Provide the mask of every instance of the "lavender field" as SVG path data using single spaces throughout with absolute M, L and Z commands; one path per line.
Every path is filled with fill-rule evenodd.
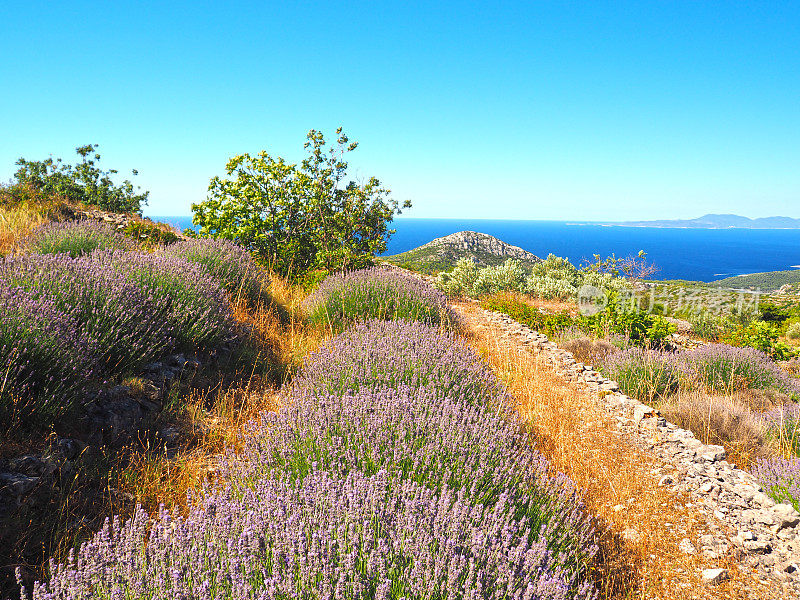
M 219 480 L 191 493 L 186 511 L 163 509 L 150 516 L 140 507 L 130 519 L 115 517 L 62 563 L 51 562 L 49 577 L 22 591 L 22 598 L 442 598 L 595 598 L 588 568 L 596 553 L 593 524 L 566 476 L 554 474 L 511 408 L 511 400 L 484 360 L 452 333 L 458 324 L 443 295 L 410 276 L 374 269 L 331 276 L 304 304 L 316 326 L 341 331 L 306 359 L 301 370 L 281 391 L 281 409 L 249 424 L 243 449 L 226 452 Z M 53 418 L 67 408 L 58 402 L 78 397 L 79 380 L 135 372 L 143 363 L 175 348 L 212 347 L 234 331 L 229 297 L 243 294 L 249 301 L 271 302 L 260 273 L 239 248 L 229 243 L 190 241 L 151 253 L 95 245 L 97 235 L 84 235 L 89 241 L 58 252 L 7 257 L 0 268 L 1 300 L 11 318 L 3 321 L 3 361 L 12 378 L 3 406 L 24 391 Z

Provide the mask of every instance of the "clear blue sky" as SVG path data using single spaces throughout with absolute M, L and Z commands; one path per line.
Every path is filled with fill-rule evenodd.
M 361 176 L 377 175 L 402 199 L 411 199 L 416 206 L 404 216 L 600 220 L 695 217 L 707 212 L 732 212 L 754 217 L 778 214 L 800 217 L 800 4 L 773 2 L 266 2 L 4 2 L 0 16 L 0 181 L 11 179 L 17 157 L 73 156 L 76 145 L 99 142 L 105 167 L 140 170 L 139 185 L 151 191 L 150 215 L 189 214 L 190 202 L 203 200 L 210 176 L 222 173 L 229 156 L 262 150 L 300 161 L 305 133 L 310 127 L 331 131 L 340 123 L 361 146 L 350 161 Z

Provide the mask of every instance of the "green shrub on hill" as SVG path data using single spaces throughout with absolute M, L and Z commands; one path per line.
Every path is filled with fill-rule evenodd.
M 55 160 L 51 157 L 40 161 L 30 161 L 20 157 L 16 164 L 20 167 L 15 174 L 15 184 L 23 188 L 31 188 L 42 195 L 95 206 L 105 210 L 123 213 L 141 213 L 142 206 L 147 204 L 149 192 L 141 192 L 127 179 L 116 185 L 111 178 L 119 172 L 113 169 L 106 171 L 101 170 L 98 165 L 101 158 L 97 152 L 98 144 L 89 144 L 77 148 L 76 152 L 81 158 L 81 162 L 74 166 L 64 163 L 61 158 Z M 134 176 L 138 174 L 135 169 L 131 171 Z

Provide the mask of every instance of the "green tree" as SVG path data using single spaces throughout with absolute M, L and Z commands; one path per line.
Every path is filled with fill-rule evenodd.
M 194 223 L 202 235 L 233 240 L 250 249 L 279 273 L 295 277 L 314 269 L 332 270 L 365 266 L 374 254 L 385 251 L 388 237 L 395 232 L 387 226 L 401 210 L 398 202 L 390 197 L 390 190 L 383 187 L 378 179 L 371 177 L 362 184 L 349 178 L 346 155 L 356 149 L 358 143 L 352 142 L 338 127 L 336 143 L 327 148 L 322 131 L 311 130 L 304 145 L 308 155 L 298 166 L 262 151 L 255 156 L 244 154 L 232 158 L 226 165 L 227 178 L 211 178 L 206 201 L 192 205 Z M 410 207 L 407 200 L 402 207 Z
M 99 144 L 88 144 L 75 149 L 82 161 L 74 166 L 64 163 L 61 158 L 50 158 L 40 161 L 31 161 L 21 158 L 15 163 L 20 167 L 15 174 L 16 185 L 31 188 L 45 196 L 62 198 L 74 202 L 80 202 L 98 207 L 109 211 L 141 214 L 141 206 L 147 204 L 149 192 L 141 192 L 127 179 L 117 185 L 111 178 L 119 172 L 113 169 L 106 171 L 101 170 L 98 165 L 102 156 L 96 152 Z M 134 168 L 131 174 L 135 177 L 138 173 Z

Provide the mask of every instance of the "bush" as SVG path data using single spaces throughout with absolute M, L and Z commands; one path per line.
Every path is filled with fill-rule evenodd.
M 418 278 L 409 274 L 382 268 L 371 268 L 328 276 L 305 301 L 304 306 L 310 322 L 326 326 L 335 331 L 340 331 L 350 324 L 360 320 L 373 319 L 387 320 L 406 319 L 451 328 L 455 325 L 456 319 L 446 300 L 445 296 Z
M 710 390 L 727 393 L 751 388 L 758 389 L 775 389 L 794 396 L 800 395 L 800 387 L 797 382 L 790 379 L 767 355 L 752 348 L 738 348 L 722 344 L 710 344 L 697 349 L 685 352 L 680 356 L 688 369 L 701 384 Z
M 470 297 L 475 295 L 475 283 L 478 277 L 480 271 L 474 261 L 469 258 L 463 258 L 458 260 L 455 266 L 451 272 L 442 272 L 438 274 L 435 284 L 436 287 L 442 291 L 448 296 L 453 297 Z
M 732 346 L 753 348 L 769 355 L 776 360 L 786 360 L 795 355 L 795 351 L 778 341 L 779 333 L 777 327 L 764 321 L 753 321 L 745 324 L 739 324 L 719 337 L 722 341 Z
M 502 294 L 486 298 L 481 301 L 481 307 L 485 309 L 503 313 L 532 329 L 550 336 L 555 335 L 576 324 L 576 319 L 567 312 L 553 314 L 543 312 L 511 296 Z
M 0 320 L 0 367 L 2 374 L 0 385 L 0 427 L 4 433 L 20 427 L 27 430 L 48 427 L 70 410 L 75 399 L 76 386 L 92 373 L 92 364 L 85 338 L 74 328 L 74 315 L 61 310 L 49 299 L 40 297 L 0 280 L 0 311 L 4 317 Z
M 398 202 L 390 198 L 390 192 L 374 176 L 363 183 L 348 180 L 348 165 L 344 156 L 358 147 L 338 128 L 336 145 L 326 148 L 322 132 L 311 130 L 307 136 L 307 158 L 299 165 L 288 163 L 280 157 L 272 157 L 264 150 L 256 156 L 245 154 L 234 157 L 226 165 L 228 179 L 211 178 L 206 201 L 192 205 L 194 223 L 199 226 L 200 235 L 235 241 L 256 254 L 263 264 L 292 280 L 313 269 L 335 270 L 363 268 L 371 264 L 372 257 L 385 251 L 387 239 L 395 232 L 387 226 L 401 210 Z M 407 200 L 402 208 L 411 206 Z
M 610 356 L 601 367 L 607 377 L 617 381 L 621 389 L 625 394 L 648 403 L 660 400 L 678 391 L 682 372 L 681 366 L 676 360 L 674 355 L 654 350 L 645 350 L 635 347 Z
M 757 462 L 753 474 L 769 496 L 779 503 L 787 503 L 792 505 L 796 510 L 800 511 L 800 458 L 792 458 L 787 459 L 777 458 L 762 459 Z
M 235 299 L 242 297 L 253 307 L 272 304 L 273 300 L 270 293 L 271 282 L 266 271 L 256 263 L 251 254 L 240 246 L 226 240 L 214 240 L 200 238 L 176 243 L 166 248 L 163 252 L 172 256 L 180 257 L 190 262 L 199 264 L 218 281 L 221 286 Z
M 791 340 L 795 341 L 800 340 L 800 322 L 796 322 L 791 324 L 788 328 L 786 332 L 786 337 Z
M 109 211 L 127 213 L 140 213 L 142 205 L 146 205 L 149 192 L 136 193 L 133 185 L 128 179 L 119 184 L 114 184 L 111 177 L 116 174 L 117 170 L 101 171 L 97 165 L 101 157 L 96 152 L 98 144 L 89 144 L 75 149 L 82 161 L 74 166 L 64 163 L 60 158 L 55 160 L 49 158 L 42 161 L 29 161 L 21 157 L 16 164 L 20 167 L 15 174 L 16 184 L 23 188 L 30 188 L 38 194 L 96 206 Z M 135 168 L 131 174 L 137 175 Z
M 408 321 L 367 321 L 339 334 L 317 351 L 309 355 L 302 369 L 295 379 L 289 397 L 315 390 L 330 394 L 344 394 L 365 388 L 369 389 L 404 386 L 432 388 L 453 399 L 473 403 L 485 403 L 502 393 L 488 365 L 470 348 L 451 334 L 425 324 Z
M 149 247 L 173 244 L 179 240 L 178 235 L 167 226 L 144 221 L 132 220 L 121 231 L 127 236 L 136 240 L 139 245 Z
M 25 245 L 29 251 L 39 254 L 53 254 L 64 253 L 73 258 L 87 254 L 96 250 L 115 249 L 128 249 L 133 245 L 111 225 L 94 221 L 82 220 L 84 221 L 56 222 L 48 223 L 38 229 L 27 238 Z
M 6 259 L 0 266 L 0 279 L 8 285 L 21 287 L 41 301 L 52 301 L 55 306 L 73 319 L 73 331 L 85 337 L 89 353 L 103 370 L 110 373 L 124 373 L 135 369 L 173 348 L 191 349 L 200 346 L 213 346 L 231 331 L 231 319 L 229 305 L 220 287 L 201 267 L 173 257 L 116 251 L 98 251 L 73 260 L 66 255 L 29 255 Z

